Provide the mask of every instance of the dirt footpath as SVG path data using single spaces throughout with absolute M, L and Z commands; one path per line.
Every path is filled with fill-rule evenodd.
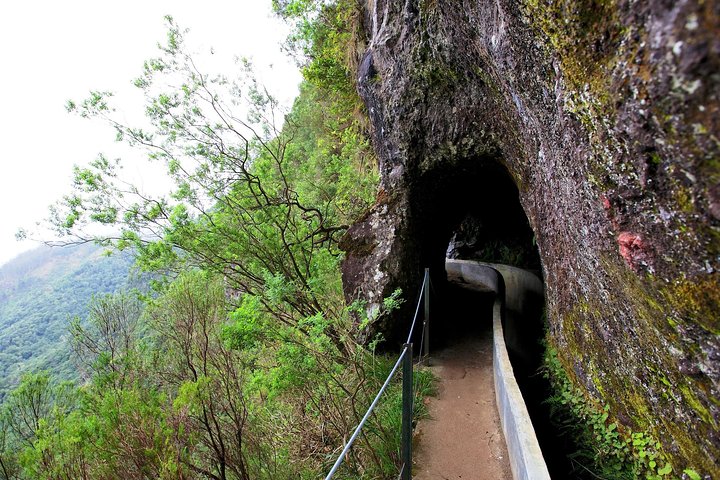
M 431 368 L 439 379 L 438 397 L 427 399 L 430 417 L 420 421 L 415 430 L 415 440 L 413 478 L 417 480 L 475 480 L 490 479 L 495 480 L 512 479 L 507 451 L 496 407 L 492 367 L 492 334 L 489 330 L 473 337 L 467 337 L 438 352 L 432 352 Z

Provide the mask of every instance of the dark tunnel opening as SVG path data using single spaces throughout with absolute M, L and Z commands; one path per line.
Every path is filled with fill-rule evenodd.
M 421 206 L 414 213 L 419 229 L 419 248 L 421 265 L 430 266 L 434 301 L 431 311 L 431 350 L 442 349 L 468 336 L 491 336 L 494 293 L 470 291 L 448 282 L 445 273 L 445 257 L 510 265 L 534 272 L 542 282 L 541 260 L 532 229 L 520 201 L 517 186 L 503 165 L 493 161 L 476 161 L 454 166 L 452 171 L 436 173 L 424 180 L 418 191 L 421 197 L 411 204 Z M 518 384 L 522 393 L 552 478 L 582 478 L 572 473 L 573 466 L 569 456 L 578 449 L 550 419 L 550 406 L 545 400 L 552 394 L 549 382 L 542 374 L 545 327 L 545 304 L 544 295 L 527 301 L 522 316 L 504 315 L 505 340 Z
M 430 268 L 434 296 L 438 301 L 434 308 L 443 313 L 456 311 L 454 296 L 467 297 L 448 282 L 445 270 L 445 258 L 504 264 L 532 271 L 542 280 L 540 255 L 535 242 L 534 234 L 520 201 L 517 186 L 505 167 L 494 159 L 484 158 L 461 161 L 444 170 L 434 171 L 421 179 L 411 203 L 416 209 L 411 213 L 415 227 L 416 248 L 420 265 Z M 543 353 L 537 347 L 544 335 L 544 324 L 541 313 L 532 319 L 532 328 L 526 329 L 524 337 L 533 339 L 525 348 L 532 350 L 535 355 Z M 455 331 L 464 327 L 450 323 L 436 327 L 437 334 L 433 341 L 445 342 L 445 336 L 452 337 Z M 492 306 L 492 295 L 475 292 L 472 298 Z M 533 308 L 537 313 L 542 311 L 545 302 L 541 299 L 539 305 Z

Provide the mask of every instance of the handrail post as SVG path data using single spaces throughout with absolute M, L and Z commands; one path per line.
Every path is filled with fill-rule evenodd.
M 425 268 L 424 281 L 424 340 L 423 351 L 422 353 L 424 357 L 429 357 L 430 331 L 430 283 L 429 268 Z
M 401 480 L 411 480 L 412 460 L 412 425 L 413 403 L 413 350 L 412 343 L 408 343 L 403 346 L 405 351 L 403 362 L 402 399 L 402 420 L 401 443 L 401 449 L 403 465 Z

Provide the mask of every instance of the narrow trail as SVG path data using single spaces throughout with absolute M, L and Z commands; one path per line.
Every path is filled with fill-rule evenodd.
M 414 458 L 413 478 L 417 480 L 495 480 L 512 479 L 507 450 L 495 402 L 492 359 L 492 331 L 487 328 L 479 332 L 462 337 L 443 349 L 432 353 L 431 368 L 438 378 L 438 395 L 428 400 L 429 418 L 419 421 L 415 431 L 416 444 Z

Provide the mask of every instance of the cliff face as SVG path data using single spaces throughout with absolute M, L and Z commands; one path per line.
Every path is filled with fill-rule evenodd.
M 499 219 L 498 228 L 519 231 L 527 220 L 539 252 L 546 289 L 548 334 L 572 380 L 594 400 L 610 404 L 612 417 L 627 427 L 654 434 L 677 465 L 717 472 L 720 448 L 720 287 L 716 271 L 720 266 L 720 141 L 718 137 L 720 78 L 720 4 L 714 0 L 645 0 L 516 1 L 508 0 L 424 0 L 419 3 L 376 0 L 367 4 L 365 23 L 368 46 L 360 64 L 359 89 L 370 113 L 381 172 L 381 189 L 375 208 L 349 231 L 342 246 L 348 251 L 343 271 L 347 294 L 368 300 L 371 308 L 399 285 L 411 297 L 426 265 L 440 269 L 452 234 L 467 216 Z M 390 319 L 375 327 L 391 335 L 395 326 Z

